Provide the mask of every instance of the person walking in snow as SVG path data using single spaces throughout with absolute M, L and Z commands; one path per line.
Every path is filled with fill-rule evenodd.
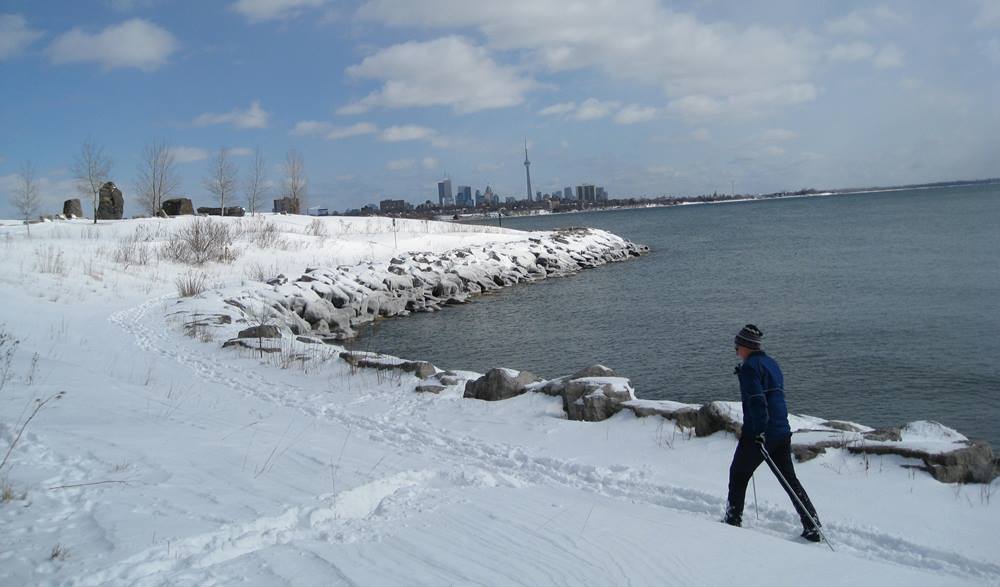
M 777 362 L 763 351 L 761 345 L 763 334 L 754 324 L 746 324 L 735 337 L 735 349 L 742 362 L 736 369 L 740 385 L 743 414 L 743 424 L 740 438 L 730 467 L 727 504 L 724 522 L 733 526 L 741 526 L 746 490 L 753 473 L 764 460 L 764 449 L 769 454 L 773 463 L 768 463 L 776 477 L 783 476 L 788 484 L 782 483 L 800 517 L 803 527 L 802 537 L 815 543 L 820 540 L 819 520 L 810 499 L 795 474 L 791 453 L 791 430 L 788 420 L 784 391 L 783 375 Z

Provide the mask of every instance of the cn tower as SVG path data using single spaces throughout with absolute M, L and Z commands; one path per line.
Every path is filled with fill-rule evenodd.
M 525 138 L 525 159 L 524 164 L 526 172 L 527 198 L 529 202 L 533 201 L 533 197 L 531 185 L 530 174 L 530 162 L 528 158 L 527 143 Z

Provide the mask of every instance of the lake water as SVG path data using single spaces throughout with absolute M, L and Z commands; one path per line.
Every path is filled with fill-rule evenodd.
M 733 336 L 745 322 L 757 324 L 765 334 L 765 349 L 783 365 L 790 411 L 830 418 L 847 419 L 874 426 L 893 425 L 919 419 L 933 419 L 1000 446 L 1000 186 L 987 186 L 890 192 L 505 219 L 504 226 L 531 231 L 576 225 L 603 228 L 652 248 L 648 256 L 579 273 L 574 276 L 510 288 L 443 311 L 383 321 L 361 333 L 354 346 L 432 362 L 441 367 L 483 371 L 498 366 L 529 370 L 547 378 L 569 374 L 584 366 L 601 362 L 631 379 L 639 397 L 690 402 L 738 399 Z

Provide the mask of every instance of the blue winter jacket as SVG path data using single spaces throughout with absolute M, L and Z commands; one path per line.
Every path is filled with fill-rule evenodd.
M 751 440 L 763 431 L 767 441 L 777 440 L 791 435 L 783 387 L 783 375 L 776 361 L 761 351 L 753 351 L 742 364 L 738 371 L 743 412 L 743 422 L 741 438 Z

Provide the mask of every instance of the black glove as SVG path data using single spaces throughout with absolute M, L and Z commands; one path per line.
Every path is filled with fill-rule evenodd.
M 762 446 L 766 443 L 765 437 L 765 433 L 763 432 L 761 433 L 760 433 L 754 437 L 754 441 L 758 446 Z
M 737 364 L 734 369 L 733 374 L 735 375 L 739 375 L 741 366 L 741 364 Z

